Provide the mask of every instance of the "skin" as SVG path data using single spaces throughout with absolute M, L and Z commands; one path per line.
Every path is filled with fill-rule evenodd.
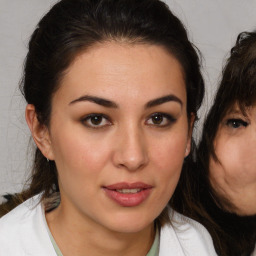
M 148 45 L 131 45 L 123 43 L 110 42 L 94 46 L 94 47 L 78 55 L 67 71 L 58 90 L 54 95 L 52 102 L 52 113 L 49 127 L 44 127 L 38 123 L 33 105 L 28 105 L 26 111 L 26 118 L 37 146 L 47 158 L 55 161 L 58 171 L 61 202 L 59 207 L 46 215 L 49 227 L 57 243 L 64 255 L 123 255 L 146 255 L 152 244 L 154 237 L 154 221 L 164 209 L 173 193 L 179 178 L 184 158 L 189 154 L 192 121 L 188 124 L 186 108 L 186 91 L 182 67 L 176 59 L 160 46 Z M 149 197 L 139 205 L 134 207 L 125 207 L 121 206 L 108 197 L 102 187 L 120 182 L 143 182 L 153 187 Z M 92 124 L 93 119 L 87 116 L 93 113 L 104 114 L 102 120 L 96 125 Z M 103 98 L 111 102 L 110 106 L 104 106 L 87 96 Z M 164 113 L 157 116 L 160 122 L 156 124 L 152 115 L 159 113 Z M 154 100 L 165 97 L 160 103 Z
M 224 196 L 234 207 L 221 205 L 229 211 L 234 212 L 240 215 L 252 215 L 256 214 L 256 144 L 256 108 L 255 106 L 248 109 L 246 118 L 236 105 L 227 114 L 219 126 L 214 143 L 215 151 L 219 162 L 215 161 L 211 156 L 210 161 L 210 180 L 213 187 L 220 196 Z

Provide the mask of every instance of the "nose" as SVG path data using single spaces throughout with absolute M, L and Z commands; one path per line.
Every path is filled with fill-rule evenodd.
M 143 135 L 139 128 L 133 127 L 123 129 L 123 130 L 117 134 L 115 151 L 113 158 L 114 165 L 120 168 L 126 169 L 130 171 L 135 171 L 141 169 L 147 165 L 149 161 L 148 150 L 146 140 Z

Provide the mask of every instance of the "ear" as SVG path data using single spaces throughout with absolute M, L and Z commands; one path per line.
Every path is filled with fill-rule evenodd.
M 50 160 L 54 160 L 54 156 L 53 155 L 51 141 L 48 127 L 45 125 L 40 123 L 38 120 L 34 105 L 30 104 L 28 104 L 25 111 L 25 115 L 26 121 L 30 130 L 34 141 L 41 152 L 46 158 Z
M 195 117 L 194 113 L 191 113 L 190 116 L 190 121 L 188 125 L 189 126 L 188 129 L 187 145 L 186 147 L 185 156 L 186 158 L 189 154 L 191 149 L 191 144 L 193 129 L 194 125 Z

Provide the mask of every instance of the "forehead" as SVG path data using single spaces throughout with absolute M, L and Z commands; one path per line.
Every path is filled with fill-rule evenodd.
M 241 109 L 237 103 L 232 104 L 228 109 L 227 108 L 226 115 L 235 114 L 241 114 Z
M 66 94 L 73 98 L 81 96 L 81 94 L 97 94 L 97 95 L 111 98 L 118 94 L 119 97 L 138 97 L 136 98 L 164 96 L 160 94 L 172 93 L 186 101 L 186 88 L 183 74 L 183 70 L 178 60 L 162 47 L 153 45 L 143 44 L 134 44 L 111 42 L 98 44 L 79 54 L 75 59 L 66 72 L 63 78 L 57 94 Z
M 231 104 L 227 109 L 225 112 L 225 114 L 223 118 L 228 115 L 242 115 L 246 117 L 248 116 L 253 108 L 255 108 L 255 105 L 247 106 L 243 103 L 238 102 L 234 102 L 236 103 Z

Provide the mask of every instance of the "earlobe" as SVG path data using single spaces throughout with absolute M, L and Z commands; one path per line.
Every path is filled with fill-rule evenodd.
M 189 155 L 191 147 L 190 142 L 191 144 L 191 140 L 189 140 L 189 141 L 186 148 L 185 153 L 185 157 L 187 157 Z
M 187 157 L 189 155 L 190 151 L 190 145 L 187 145 L 185 153 L 185 157 Z
M 42 153 L 47 159 L 54 160 L 54 158 L 52 150 L 51 141 L 48 128 L 46 125 L 40 123 L 38 120 L 34 105 L 30 104 L 28 104 L 25 111 L 25 115 L 26 121 L 30 130 L 34 141 L 39 149 Z

